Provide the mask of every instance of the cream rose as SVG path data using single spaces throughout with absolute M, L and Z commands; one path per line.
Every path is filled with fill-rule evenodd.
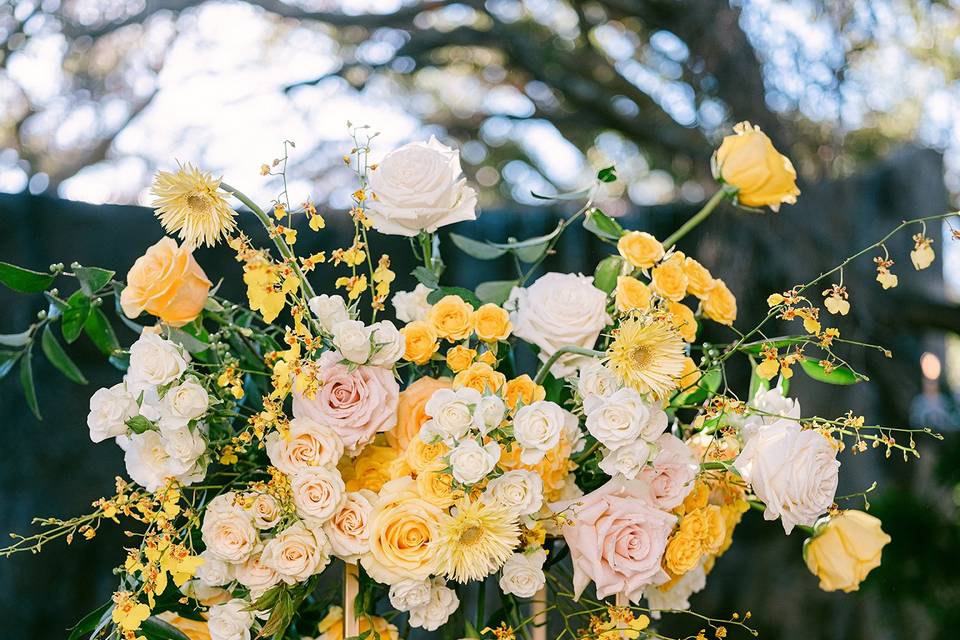
M 95 444 L 107 439 L 126 434 L 128 430 L 125 421 L 139 414 L 139 407 L 134 397 L 126 388 L 125 383 L 119 383 L 111 387 L 98 389 L 92 396 L 89 403 L 90 409 L 87 419 L 91 439 Z
M 228 602 L 210 607 L 208 615 L 208 628 L 211 640 L 250 640 L 251 636 L 250 628 L 254 621 L 254 613 L 247 610 L 251 603 L 240 599 L 233 599 Z
M 332 343 L 344 358 L 356 364 L 365 364 L 369 359 L 372 347 L 370 331 L 362 322 L 355 320 L 345 320 L 334 325 L 332 329 Z
M 396 312 L 396 316 L 399 321 L 406 323 L 425 320 L 431 306 L 427 301 L 427 297 L 432 291 L 420 282 L 412 291 L 398 291 L 393 295 L 392 302 Z
M 525 598 L 531 598 L 545 585 L 546 577 L 542 568 L 546 558 L 546 551 L 541 548 L 529 553 L 515 553 L 503 564 L 499 585 L 503 593 Z
M 298 471 L 315 467 L 336 467 L 344 452 L 343 442 L 338 434 L 332 430 L 307 417 L 297 417 L 290 420 L 287 433 L 271 432 L 265 439 L 266 451 L 271 464 L 284 473 L 292 475 Z
M 244 562 L 254 550 L 259 541 L 258 533 L 249 514 L 235 504 L 236 495 L 233 491 L 215 497 L 207 506 L 201 528 L 202 538 L 207 550 L 215 557 L 234 564 Z
M 228 584 L 234 580 L 234 569 L 233 565 L 223 561 L 208 550 L 204 550 L 200 555 L 204 562 L 197 569 L 195 574 L 200 583 L 207 587 L 217 587 Z
M 481 446 L 476 440 L 468 439 L 456 446 L 449 454 L 449 462 L 452 469 L 452 475 L 459 482 L 466 485 L 476 484 L 485 478 L 488 473 L 494 468 L 501 455 L 500 445 L 496 442 L 491 442 Z
M 369 328 L 373 344 L 373 352 L 369 359 L 371 365 L 391 368 L 403 355 L 405 351 L 405 338 L 391 321 L 381 321 L 373 324 Z
M 588 359 L 581 364 L 577 380 L 577 391 L 582 398 L 593 396 L 607 397 L 614 393 L 620 386 L 614 373 L 600 361 L 595 359 Z
M 250 509 L 255 527 L 261 530 L 267 530 L 272 528 L 278 524 L 282 514 L 276 499 L 272 495 L 265 493 L 258 493 L 252 496 L 252 502 Z
M 606 452 L 599 465 L 600 469 L 608 475 L 613 476 L 620 475 L 631 480 L 636 478 L 641 472 L 650 458 L 651 448 L 649 444 L 643 440 L 636 440 L 631 443 L 620 447 L 615 450 Z
M 325 523 L 323 528 L 331 544 L 333 554 L 346 562 L 355 564 L 361 555 L 368 552 L 370 531 L 369 522 L 378 498 L 375 492 L 365 489 L 348 493 L 337 512 Z
M 370 189 L 374 197 L 369 201 L 368 215 L 374 226 L 379 232 L 393 235 L 414 236 L 423 231 L 434 233 L 439 227 L 462 221 L 476 219 L 477 194 L 475 190 L 467 185 L 462 173 L 458 151 L 443 144 L 431 136 L 430 141 L 409 143 L 387 154 L 370 175 Z
M 163 338 L 155 333 L 144 331 L 138 339 L 130 348 L 130 355 L 128 373 L 130 380 L 140 387 L 157 386 L 165 385 L 179 378 L 185 371 L 190 358 L 189 354 L 176 344 Z
M 133 434 L 129 436 L 121 436 L 117 438 L 117 443 L 124 451 L 124 460 L 127 472 L 131 479 L 142 486 L 148 491 L 155 491 L 162 487 L 169 478 L 173 478 L 187 471 L 185 467 L 172 457 L 166 446 L 164 439 L 158 431 L 148 430 L 141 434 Z
M 320 526 L 335 514 L 342 504 L 346 490 L 339 470 L 323 467 L 300 470 L 291 477 L 290 483 L 293 500 L 297 513 L 309 528 Z
M 593 279 L 582 275 L 551 272 L 544 275 L 528 288 L 514 288 L 505 307 L 512 310 L 511 317 L 514 335 L 538 347 L 540 360 L 546 362 L 560 347 L 573 346 L 592 349 L 601 331 L 612 321 L 606 312 L 606 294 L 592 285 Z M 565 354 L 558 359 L 551 368 L 551 372 L 558 378 L 566 377 L 576 372 L 577 367 L 586 362 L 587 357 L 574 354 Z
M 571 414 L 555 403 L 548 401 L 538 401 L 520 408 L 514 416 L 514 437 L 521 448 L 521 461 L 525 464 L 536 464 L 542 460 L 545 454 L 556 447 L 570 420 L 576 421 L 576 417 Z
M 391 586 L 389 590 L 389 599 L 392 607 L 398 611 L 404 612 L 427 605 L 430 601 L 432 593 L 432 581 L 429 579 L 418 580 L 409 579 L 402 580 Z
M 288 584 L 295 584 L 303 581 L 323 570 L 330 561 L 330 544 L 324 532 L 317 528 L 309 528 L 302 522 L 297 522 L 289 527 L 267 542 L 263 548 L 261 562 L 276 572 L 280 580 Z
M 434 578 L 432 582 L 430 600 L 424 605 L 410 610 L 409 625 L 415 628 L 422 628 L 427 631 L 434 631 L 446 623 L 452 613 L 458 609 L 460 602 L 454 590 L 446 587 L 441 578 Z
M 329 295 L 324 294 L 311 298 L 308 303 L 310 309 L 317 318 L 321 326 L 327 333 L 331 333 L 335 325 L 339 323 L 350 319 L 346 304 L 343 298 L 338 295 Z
M 281 580 L 275 570 L 263 563 L 261 553 L 257 552 L 253 554 L 244 562 L 235 566 L 234 571 L 237 581 L 249 590 L 251 598 L 257 599 Z
M 444 443 L 451 445 L 466 436 L 473 424 L 473 415 L 475 408 L 481 400 L 481 394 L 473 388 L 464 387 L 455 391 L 442 388 L 435 391 L 425 405 L 424 410 L 429 419 L 421 428 L 420 437 L 424 442 L 431 442 L 438 436 Z
M 520 516 L 531 515 L 539 512 L 543 503 L 543 482 L 540 476 L 532 471 L 520 469 L 509 471 L 489 481 L 484 492 L 484 499 L 501 505 L 510 509 Z
M 159 406 L 161 423 L 161 428 L 172 427 L 181 427 L 187 425 L 190 420 L 198 419 L 205 414 L 209 405 L 209 396 L 206 390 L 196 380 L 191 378 L 167 390 Z
M 499 396 L 490 395 L 482 397 L 476 406 L 473 416 L 473 427 L 477 429 L 481 434 L 485 435 L 500 426 L 506 415 L 506 405 Z

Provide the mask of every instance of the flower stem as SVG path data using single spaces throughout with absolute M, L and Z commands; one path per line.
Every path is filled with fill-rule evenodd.
M 663 242 L 664 249 L 668 249 L 672 247 L 689 232 L 710 216 L 720 201 L 733 194 L 726 188 L 721 188 L 706 202 L 702 209 L 693 216 Z
M 534 380 L 535 384 L 542 384 L 554 363 L 564 354 L 576 354 L 594 357 L 600 357 L 606 355 L 606 352 L 571 345 L 558 348 L 543 364 L 540 368 Z

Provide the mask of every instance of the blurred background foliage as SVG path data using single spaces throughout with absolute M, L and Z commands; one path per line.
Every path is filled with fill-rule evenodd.
M 0 198 L 0 258 L 35 268 L 75 259 L 122 272 L 161 232 L 142 209 L 65 204 L 56 197 L 93 203 L 148 204 L 151 173 L 187 160 L 222 175 L 266 203 L 281 190 L 276 180 L 259 177 L 259 166 L 280 154 L 283 139 L 297 142 L 288 175 L 292 200 L 311 199 L 328 212 L 344 209 L 355 186 L 339 158 L 349 150 L 346 119 L 378 129 L 377 153 L 432 134 L 462 147 L 464 170 L 481 191 L 482 220 L 457 232 L 497 240 L 546 232 L 564 211 L 529 196 L 582 187 L 601 166 L 616 164 L 620 178 L 599 205 L 628 225 L 666 236 L 711 191 L 709 153 L 737 120 L 758 123 L 796 164 L 803 192 L 798 205 L 762 218 L 724 209 L 682 244 L 725 278 L 738 297 L 745 325 L 763 310 L 766 294 L 808 279 L 876 238 L 903 218 L 944 212 L 960 192 L 960 14 L 957 1 L 881 0 L 8 0 L 0 4 L 0 191 L 20 195 Z M 902 285 L 881 294 L 868 259 L 848 273 L 854 310 L 840 325 L 845 337 L 890 345 L 895 355 L 853 354 L 873 383 L 843 389 L 795 384 L 806 414 L 836 415 L 851 407 L 874 422 L 931 426 L 948 434 L 945 443 L 922 442 L 923 458 L 906 464 L 871 453 L 843 462 L 852 467 L 847 494 L 879 482 L 869 501 L 894 538 L 881 568 L 856 595 L 822 594 L 799 560 L 799 537 L 785 538 L 758 517 L 749 518 L 695 606 L 717 616 L 749 607 L 766 638 L 953 638 L 960 619 L 960 589 L 954 559 L 960 536 L 960 445 L 955 397 L 960 385 L 960 306 L 960 253 L 948 241 L 950 229 L 930 229 L 938 255 L 936 268 L 916 275 L 908 264 L 909 239 L 890 244 Z M 67 389 L 50 369 L 37 372 L 55 414 L 38 429 L 9 378 L 0 387 L 10 430 L 22 434 L 0 468 L 0 526 L 23 531 L 30 516 L 76 512 L 109 487 L 120 462 L 116 452 L 91 446 L 82 423 L 89 388 Z M 0 614 L 13 638 L 53 637 L 106 595 L 122 535 L 117 531 L 78 550 L 49 549 L 44 556 L 0 563 Z M 590 272 L 604 249 L 572 234 L 548 268 Z M 38 309 L 1 291 L 0 334 L 20 331 Z M 204 251 L 197 256 L 211 275 L 239 279 L 230 256 Z M 480 264 L 451 259 L 450 281 L 475 282 Z M 345 243 L 333 214 L 323 246 Z M 58 575 L 70 583 L 50 595 Z M 110 384 L 106 368 L 92 382 Z

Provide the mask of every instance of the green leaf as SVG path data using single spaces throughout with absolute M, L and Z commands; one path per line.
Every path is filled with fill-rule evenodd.
M 448 295 L 457 295 L 476 309 L 482 304 L 480 300 L 474 292 L 462 287 L 448 287 L 444 286 L 434 290 L 427 297 L 428 304 L 436 304 L 439 300 Z
M 696 386 L 677 396 L 672 403 L 676 405 L 683 404 L 695 405 L 701 403 L 716 392 L 723 380 L 723 372 L 719 369 L 711 369 L 702 375 Z
M 105 625 L 106 621 L 110 620 L 113 608 L 113 601 L 108 601 L 86 615 L 72 628 L 67 640 L 79 640 L 95 635 L 97 630 Z
M 481 302 L 501 305 L 506 301 L 514 287 L 518 284 L 518 280 L 507 280 L 505 281 L 490 281 L 482 283 L 476 287 L 475 293 Z
M 27 349 L 23 354 L 21 358 L 20 371 L 20 383 L 27 403 L 32 412 L 38 420 L 43 420 L 39 408 L 33 375 L 32 362 L 32 349 Z
M 23 293 L 35 293 L 40 292 L 48 288 L 55 279 L 55 275 L 47 273 L 43 273 L 23 268 L 4 262 L 0 262 L 0 282 L 13 290 Z
M 489 243 L 493 246 L 514 253 L 521 262 L 530 263 L 535 262 L 541 258 L 547 250 L 551 241 L 563 230 L 563 225 L 560 224 L 550 233 L 525 239 L 521 241 L 513 241 L 505 243 Z
M 6 376 L 23 352 L 0 351 L 0 379 Z
M 114 330 L 103 311 L 97 307 L 93 307 L 84 325 L 84 331 L 91 340 L 104 355 L 110 356 L 120 349 L 120 345 Z
M 542 195 L 535 192 L 531 191 L 531 196 L 537 199 L 544 200 L 573 200 L 582 199 L 588 195 L 590 191 L 590 186 L 576 191 L 559 193 L 552 196 Z
M 837 385 L 848 385 L 855 384 L 863 380 L 869 380 L 866 376 L 859 375 L 848 367 L 841 365 L 836 366 L 830 373 L 827 373 L 817 360 L 810 358 L 805 358 L 800 361 L 802 370 L 811 378 L 820 382 Z
M 621 225 L 598 209 L 592 209 L 587 215 L 583 224 L 584 228 L 602 239 L 617 241 L 625 232 Z
M 74 272 L 80 283 L 82 289 L 88 296 L 92 296 L 109 283 L 115 272 L 97 267 L 78 267 Z
M 419 282 L 428 288 L 433 289 L 437 289 L 439 285 L 437 276 L 430 270 L 423 266 L 418 266 L 411 273 Z
M 600 182 L 609 183 L 615 182 L 617 179 L 616 170 L 615 166 L 612 165 L 607 167 L 603 168 L 598 171 L 597 178 Z
M 182 329 L 171 327 L 165 327 L 165 333 L 167 338 L 179 345 L 191 353 L 201 353 L 209 348 L 209 344 L 191 335 Z
M 91 307 L 89 298 L 85 295 L 83 291 L 77 291 L 68 298 L 66 311 L 64 310 L 61 322 L 61 329 L 64 339 L 69 343 L 73 343 L 79 336 L 82 331 L 90 312 Z
M 132 417 L 125 421 L 126 426 L 127 426 L 137 434 L 141 434 L 155 427 L 154 423 L 142 415 L 139 415 Z
M 147 640 L 190 640 L 190 638 L 170 624 L 156 617 L 151 617 L 143 622 L 139 630 L 139 634 L 147 638 Z
M 43 352 L 49 361 L 70 380 L 78 384 L 87 384 L 88 381 L 54 336 L 50 325 L 47 325 L 43 332 L 41 340 L 41 347 Z
M 495 259 L 505 254 L 506 250 L 493 245 L 484 241 L 475 240 L 455 233 L 450 233 L 449 236 L 454 245 L 469 256 L 482 260 L 490 260 Z
M 619 255 L 610 255 L 602 260 L 597 266 L 594 278 L 594 286 L 608 294 L 612 293 L 615 288 L 617 283 L 617 279 L 621 272 L 624 261 Z
M 25 331 L 17 334 L 0 334 L 0 345 L 11 347 L 20 347 L 24 346 L 30 342 L 31 329 Z

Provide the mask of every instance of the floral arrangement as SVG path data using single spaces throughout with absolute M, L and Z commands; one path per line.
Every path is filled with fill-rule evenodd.
M 343 161 L 357 172 L 350 245 L 328 253 L 297 254 L 298 235 L 324 232 L 325 219 L 312 203 L 293 208 L 285 189 L 265 211 L 237 189 L 188 164 L 155 176 L 155 215 L 168 233 L 132 265 L 123 282 L 99 267 L 53 265 L 47 273 L 0 263 L 0 282 L 22 293 L 42 293 L 49 306 L 24 333 L 2 336 L 0 374 L 18 364 L 26 402 L 40 417 L 31 364 L 35 345 L 68 380 L 87 382 L 62 345 L 86 335 L 120 371 L 116 384 L 93 393 L 87 422 L 93 442 L 111 440 L 123 450 L 127 476 L 85 516 L 39 519 L 40 532 L 18 537 L 2 554 L 38 550 L 55 539 L 93 538 L 101 527 L 122 520 L 133 528 L 114 596 L 76 625 L 70 638 L 248 640 L 252 638 L 398 638 L 416 627 L 453 637 L 545 637 L 548 614 L 564 626 L 558 637 L 653 638 L 662 611 L 684 613 L 751 508 L 806 537 L 804 559 L 824 590 L 854 591 L 880 560 L 888 537 L 875 517 L 836 503 L 841 454 L 874 448 L 915 456 L 914 430 L 868 424 L 850 411 L 837 417 L 805 416 L 787 388 L 795 370 L 828 384 L 852 384 L 864 379 L 836 351 L 864 345 L 845 340 L 824 321 L 851 308 L 842 268 L 852 259 L 876 252 L 877 282 L 885 289 L 898 285 L 884 242 L 902 229 L 919 229 L 909 260 L 920 270 L 935 260 L 925 224 L 957 213 L 914 219 L 812 281 L 769 296 L 765 320 L 749 330 L 734 329 L 738 302 L 728 286 L 676 243 L 724 201 L 754 211 L 796 201 L 795 169 L 759 129 L 743 122 L 719 146 L 712 162 L 719 189 L 696 215 L 663 241 L 642 230 L 626 230 L 592 203 L 617 172 L 608 166 L 581 195 L 587 203 L 545 236 L 501 243 L 448 234 L 454 247 L 478 259 L 513 258 L 518 276 L 468 290 L 445 282 L 438 229 L 477 216 L 477 194 L 462 175 L 458 151 L 435 140 L 408 144 L 370 163 L 372 133 L 353 126 L 354 147 Z M 549 272 L 532 279 L 565 230 L 580 222 L 612 247 L 593 275 Z M 248 293 L 245 305 L 219 296 L 192 250 L 223 242 L 235 252 Z M 413 291 L 394 291 L 390 257 L 375 254 L 373 231 L 409 237 L 418 263 Z M 699 637 L 725 638 L 729 627 L 751 631 L 748 611 L 720 620 L 690 612 Z M 238 226 L 231 197 L 245 205 L 268 231 L 273 248 L 257 248 Z M 728 387 L 725 366 L 735 356 L 749 360 L 753 373 L 748 390 Z M 728 328 L 729 343 L 697 343 L 704 322 Z M 104 311 L 110 306 L 137 338 L 124 347 Z M 765 326 L 774 320 L 796 321 L 797 334 L 769 339 Z M 261 171 L 286 177 L 287 153 Z M 523 350 L 540 361 L 534 371 L 518 370 Z M 497 583 L 500 606 L 486 607 L 487 585 Z M 52 286 L 57 281 L 77 281 L 69 296 Z M 343 294 L 315 294 L 319 279 Z

